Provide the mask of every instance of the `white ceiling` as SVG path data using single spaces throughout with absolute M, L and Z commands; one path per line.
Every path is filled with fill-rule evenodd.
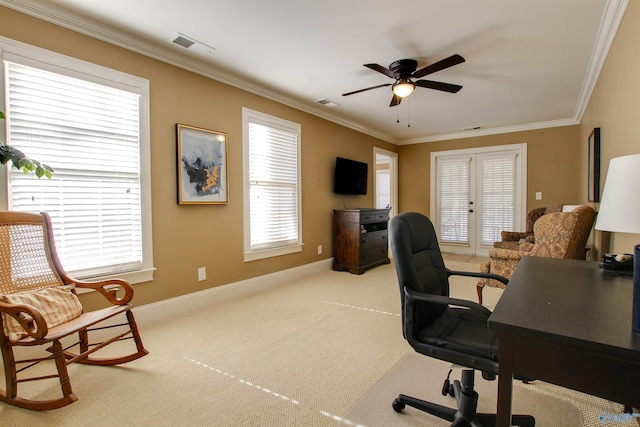
M 2 0 L 0 4 L 249 90 L 394 143 L 401 144 L 539 128 L 578 123 L 629 0 L 344 0 Z M 462 55 L 467 61 L 424 78 L 462 85 L 457 95 L 419 87 L 397 107 L 389 108 L 392 93 L 388 86 L 346 97 L 340 94 L 394 81 L 362 65 L 373 62 L 386 67 L 397 59 L 414 58 L 420 68 L 456 53 Z M 200 42 L 187 50 L 170 42 L 180 35 Z M 340 104 L 331 108 L 315 103 L 323 97 Z M 463 130 L 480 126 L 479 130 Z

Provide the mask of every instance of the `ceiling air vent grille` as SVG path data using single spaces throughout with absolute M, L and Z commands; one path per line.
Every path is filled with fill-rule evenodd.
M 316 100 L 317 103 L 327 107 L 334 107 L 339 105 L 339 104 L 327 98 L 323 98 L 323 99 Z
M 181 35 L 179 35 L 173 40 L 172 41 L 173 43 L 183 47 L 188 48 L 192 46 L 195 42 Z

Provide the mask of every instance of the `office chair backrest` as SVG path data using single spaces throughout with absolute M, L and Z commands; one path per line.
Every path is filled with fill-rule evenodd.
M 404 320 L 404 286 L 419 292 L 438 295 L 449 296 L 449 286 L 448 277 L 437 239 L 435 230 L 430 220 L 424 215 L 414 212 L 407 212 L 398 215 L 390 221 L 390 239 L 400 290 L 402 309 Z M 414 330 L 419 330 L 446 310 L 446 306 L 417 301 L 414 316 Z M 406 338 L 405 327 L 403 321 L 403 332 Z

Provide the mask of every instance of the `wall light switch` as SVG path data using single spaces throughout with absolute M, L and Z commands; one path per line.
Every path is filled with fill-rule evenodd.
M 536 200 L 542 200 L 542 192 L 536 192 L 535 195 Z
M 198 268 L 198 281 L 202 281 L 206 280 L 206 268 L 204 267 L 200 267 L 202 268 Z

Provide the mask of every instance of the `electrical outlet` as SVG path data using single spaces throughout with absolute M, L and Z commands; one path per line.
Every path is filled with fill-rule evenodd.
M 198 268 L 198 281 L 202 281 L 206 280 L 206 268 L 204 267 L 200 267 L 202 268 Z
M 317 250 L 318 255 L 321 255 L 323 251 L 323 249 L 322 245 L 318 245 Z
M 536 200 L 542 200 L 542 192 L 536 192 L 535 195 Z

